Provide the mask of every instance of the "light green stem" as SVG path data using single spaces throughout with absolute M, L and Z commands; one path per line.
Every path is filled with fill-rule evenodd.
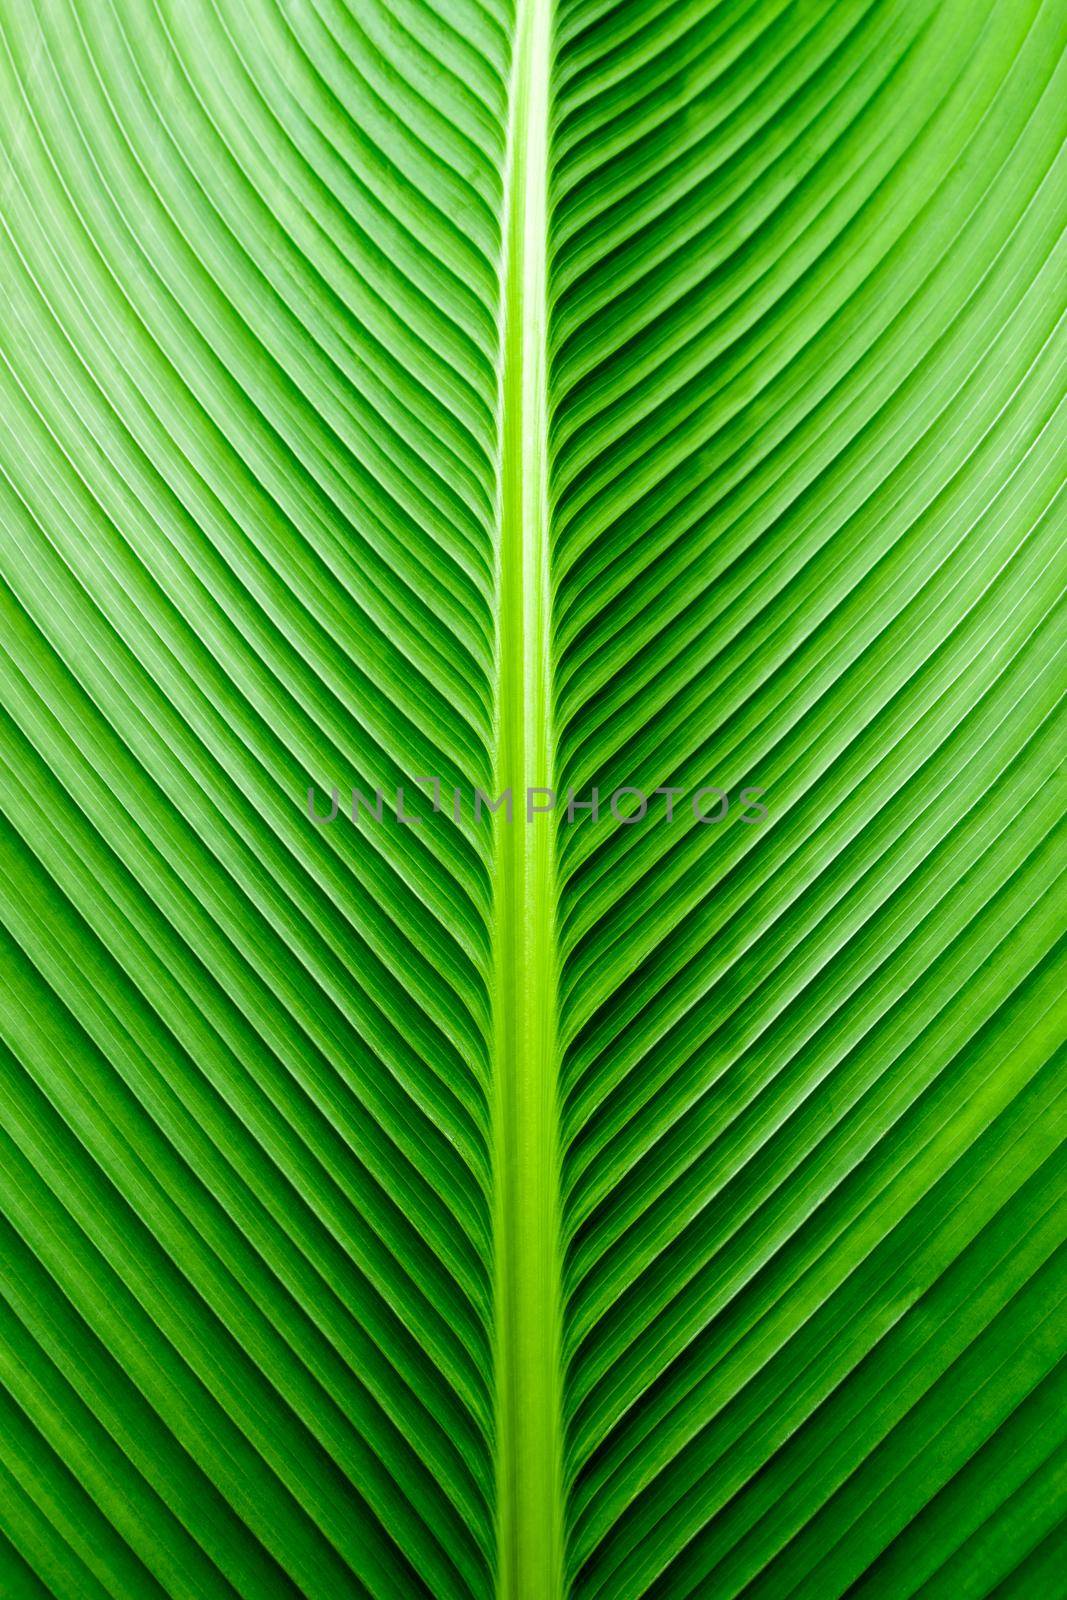
M 554 822 L 548 815 L 527 819 L 527 789 L 553 786 L 553 762 L 547 434 L 547 200 L 551 0 L 518 0 L 508 157 L 502 350 L 501 522 L 499 556 L 499 691 L 496 790 L 512 789 L 514 810 L 510 826 L 502 813 L 495 818 L 496 844 L 497 1372 L 499 1489 L 499 1594 L 507 1600 L 556 1600 L 562 1593 L 560 1296 Z

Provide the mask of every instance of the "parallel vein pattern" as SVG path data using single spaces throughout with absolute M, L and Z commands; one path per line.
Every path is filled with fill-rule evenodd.
M 426 773 L 488 783 L 493 718 L 498 270 L 508 44 L 503 18 L 475 0 L 388 4 L 50 1 L 2 6 L 0 463 L 4 1014 L 0 1029 L 3 1166 L 0 1517 L 16 1593 L 68 1596 L 486 1595 L 494 1564 L 490 1096 L 490 858 L 484 837 L 390 821 L 396 787 Z M 351 785 L 388 795 L 384 824 L 344 822 Z M 342 821 L 316 828 L 305 810 L 309 785 L 323 817 L 339 784 Z
M 1054 6 L 883 0 L 827 5 L 563 2 L 557 21 L 552 355 L 555 608 L 559 782 L 579 792 L 669 788 L 642 820 L 562 823 L 559 832 L 569 1574 L 575 1596 L 670 1597 L 1040 1594 L 1063 1504 L 1062 1331 L 1064 971 L 1054 884 L 1064 862 L 1056 713 L 1063 533 L 1064 12 Z M 730 796 L 722 821 L 698 824 L 689 799 L 712 784 Z M 760 790 L 767 820 L 739 799 Z
M 1061 1590 L 1065 1493 L 1063 777 L 1065 123 L 1067 14 L 1057 0 L 4 0 L 0 8 L 0 1593 L 30 1600 L 330 1598 L 692 1600 L 1036 1600 Z M 524 787 L 600 792 L 601 815 L 524 823 Z M 451 787 L 516 790 L 516 823 L 449 819 Z

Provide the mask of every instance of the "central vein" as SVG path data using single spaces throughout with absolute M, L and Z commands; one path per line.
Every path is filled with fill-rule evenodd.
M 499 1594 L 507 1600 L 555 1600 L 562 1592 L 560 1301 L 554 823 L 548 814 L 527 819 L 527 790 L 554 787 L 553 765 L 547 431 L 547 200 L 551 0 L 517 0 L 506 187 L 502 352 L 501 521 L 499 555 L 499 690 L 496 790 L 512 789 L 512 822 L 501 812 L 495 817 L 496 873 L 497 1354 L 499 1531 Z

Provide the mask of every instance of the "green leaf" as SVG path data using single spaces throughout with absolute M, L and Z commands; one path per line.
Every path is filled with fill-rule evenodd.
M 1028 0 L 0 0 L 0 1594 L 57 1600 L 309 1596 L 636 1600 L 1052 1596 L 1065 1506 L 1062 634 L 1065 11 Z

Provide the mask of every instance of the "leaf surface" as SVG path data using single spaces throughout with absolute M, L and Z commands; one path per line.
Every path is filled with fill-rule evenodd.
M 509 1596 L 509 1600 L 1052 1594 L 1064 1500 L 1062 780 L 1064 9 L 1032 0 L 39 0 L 0 0 L 0 964 L 0 1590 L 29 1597 Z

